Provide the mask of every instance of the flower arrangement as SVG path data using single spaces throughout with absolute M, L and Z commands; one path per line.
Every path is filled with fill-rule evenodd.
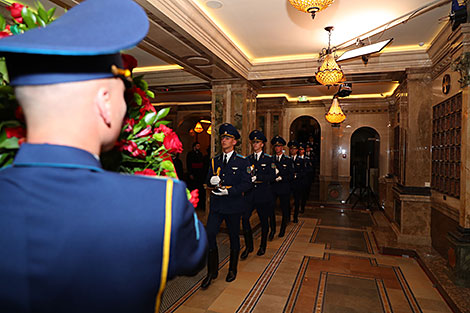
M 157 112 L 154 106 L 150 103 L 150 98 L 154 98 L 154 93 L 148 89 L 148 85 L 141 75 L 132 79 L 133 83 L 132 87 L 126 90 L 125 96 L 127 104 L 127 112 L 119 138 L 113 151 L 103 154 L 101 159 L 104 168 L 130 174 L 153 176 L 166 176 L 178 179 L 172 159 L 172 155 L 183 151 L 182 145 L 176 133 L 167 126 L 171 123 L 163 119 L 169 114 L 169 108 L 162 109 Z M 16 101 L 12 87 L 8 85 L 8 78 L 5 66 L 0 64 L 1 79 L 0 86 L 0 154 L 0 168 L 11 164 L 20 146 L 25 140 L 25 124 L 21 108 Z M 14 25 L 6 25 L 6 20 L 0 16 L 0 38 L 17 34 L 36 27 L 44 27 L 53 20 L 54 9 L 47 11 L 38 1 L 38 7 L 36 11 L 17 3 L 13 3 L 8 9 L 14 21 Z M 137 65 L 137 60 L 132 56 L 123 54 L 124 67 L 132 71 Z M 191 192 L 187 190 L 188 199 L 196 208 L 198 201 L 198 189 Z

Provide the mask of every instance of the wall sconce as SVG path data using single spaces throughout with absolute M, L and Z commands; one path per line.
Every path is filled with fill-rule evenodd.
M 211 135 L 211 125 L 210 125 L 206 132 L 207 132 L 207 134 Z

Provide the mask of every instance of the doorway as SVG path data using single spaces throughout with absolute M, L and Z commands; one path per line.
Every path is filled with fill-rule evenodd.
M 377 131 L 369 127 L 361 127 L 354 132 L 351 137 L 351 147 L 350 170 L 350 174 L 351 178 L 350 185 L 351 188 L 360 188 L 369 186 L 375 194 L 378 194 L 379 159 L 380 143 L 380 137 Z
M 320 125 L 316 119 L 310 116 L 300 116 L 293 121 L 290 126 L 289 132 L 290 138 L 289 136 L 288 140 L 295 140 L 301 143 L 310 143 L 313 147 L 311 152 L 309 156 L 312 160 L 314 171 L 314 177 L 312 185 L 309 196 L 309 200 L 319 201 L 319 174 L 320 168 L 321 130 Z

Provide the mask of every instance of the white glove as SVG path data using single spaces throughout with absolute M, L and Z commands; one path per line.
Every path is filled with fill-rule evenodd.
M 210 179 L 211 186 L 212 185 L 217 185 L 219 184 L 221 180 L 219 176 L 212 176 Z
M 279 171 L 276 167 L 275 169 L 275 174 L 278 175 L 279 173 Z
M 222 189 L 218 188 L 218 189 L 212 191 L 213 194 L 219 196 L 224 196 L 228 195 L 228 190 L 226 189 Z
M 255 182 L 257 178 L 256 176 L 252 176 L 251 178 L 252 182 Z
M 282 178 L 283 177 L 279 176 L 277 177 L 276 177 L 275 181 L 278 182 L 282 180 Z

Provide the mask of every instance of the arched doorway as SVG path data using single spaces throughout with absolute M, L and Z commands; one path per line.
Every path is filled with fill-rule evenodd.
M 310 154 L 314 168 L 314 178 L 309 198 L 311 200 L 319 200 L 319 180 L 318 180 L 320 165 L 320 150 L 321 130 L 320 125 L 316 119 L 310 116 L 300 116 L 293 121 L 290 126 L 289 136 L 288 140 L 295 140 L 301 143 L 306 143 L 308 142 L 312 144 L 313 148 Z
M 379 158 L 380 144 L 380 137 L 377 131 L 369 127 L 360 127 L 351 135 L 351 147 L 350 170 L 351 180 L 350 184 L 351 188 L 360 188 L 369 186 L 376 195 L 378 192 Z

